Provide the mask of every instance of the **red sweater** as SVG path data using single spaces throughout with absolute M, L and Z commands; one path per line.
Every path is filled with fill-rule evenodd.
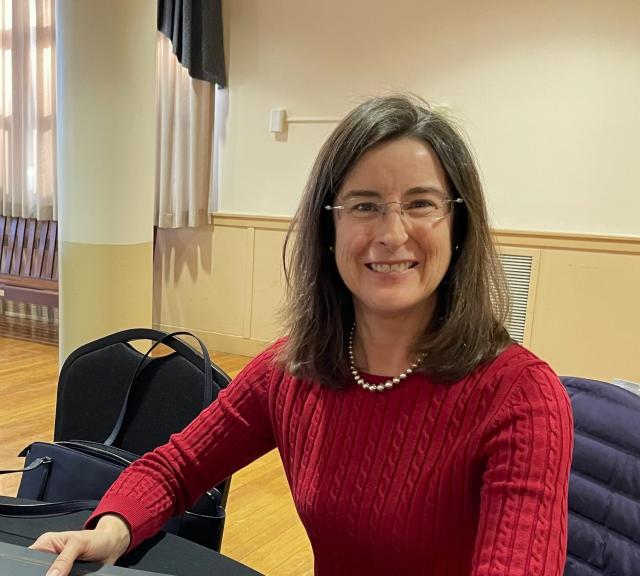
M 275 345 L 253 360 L 209 408 L 166 444 L 130 466 L 106 494 L 92 518 L 109 511 L 121 514 L 132 526 L 132 547 L 159 530 L 166 520 L 192 502 L 200 493 L 276 446 L 280 453 L 296 506 L 313 546 L 316 574 L 320 576 L 396 574 L 442 576 L 561 576 L 566 555 L 567 489 L 572 447 L 572 418 L 569 400 L 557 377 L 548 366 L 520 346 L 512 345 L 497 358 L 454 384 L 436 384 L 422 374 L 413 374 L 393 390 L 375 393 L 353 386 L 346 390 L 332 390 L 285 374 L 272 362 Z M 368 381 L 385 381 L 368 374 Z

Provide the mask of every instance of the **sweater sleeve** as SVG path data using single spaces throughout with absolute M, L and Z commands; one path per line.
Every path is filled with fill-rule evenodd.
M 205 491 L 276 446 L 268 409 L 268 390 L 272 374 L 274 348 L 272 347 L 257 357 L 219 394 L 218 398 L 181 432 L 172 436 L 167 444 L 157 448 L 136 461 L 125 470 L 107 492 L 84 527 L 93 528 L 99 516 L 108 513 L 118 514 L 128 523 L 132 536 L 130 549 L 157 533 L 169 518 L 184 511 Z
M 573 425 L 570 401 L 557 376 L 545 365 L 540 363 L 523 370 L 503 407 L 499 410 L 487 436 L 484 447 L 485 467 L 482 480 L 479 522 L 473 564 L 472 576 L 559 576 L 563 574 L 566 557 L 568 484 L 573 442 Z

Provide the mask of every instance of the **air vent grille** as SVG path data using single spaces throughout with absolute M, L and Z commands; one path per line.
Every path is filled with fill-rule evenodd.
M 499 257 L 505 273 L 509 289 L 510 301 L 510 314 L 507 323 L 507 328 L 511 337 L 516 341 L 521 344 L 525 343 L 526 325 L 530 289 L 531 285 L 533 262 L 533 257 L 528 255 L 517 255 L 500 253 Z

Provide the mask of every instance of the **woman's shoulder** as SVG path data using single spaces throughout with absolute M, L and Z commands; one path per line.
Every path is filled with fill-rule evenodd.
M 566 396 L 566 392 L 558 376 L 548 363 L 520 344 L 512 343 L 492 360 L 478 367 L 470 376 L 473 381 L 482 382 L 489 387 L 500 397 L 512 396 L 519 390 L 525 393 L 546 395 L 550 394 Z
M 549 364 L 521 344 L 515 343 L 511 343 L 500 352 L 493 360 L 489 362 L 489 369 L 498 372 L 508 372 L 512 374 L 526 370 L 534 367 L 555 374 Z
M 234 379 L 234 381 L 240 378 L 245 379 L 251 379 L 268 377 L 282 370 L 279 359 L 282 348 L 286 341 L 286 337 L 278 339 L 269 345 L 250 360 Z
M 287 371 L 281 358 L 283 347 L 286 341 L 286 337 L 282 337 L 270 344 L 247 363 L 233 379 L 228 388 L 239 387 L 248 387 L 255 391 L 272 391 L 280 386 L 283 381 L 291 379 Z

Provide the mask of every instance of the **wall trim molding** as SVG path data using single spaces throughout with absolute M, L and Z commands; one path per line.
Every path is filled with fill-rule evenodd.
M 526 248 L 539 248 L 627 254 L 640 254 L 640 236 L 624 236 L 593 234 L 514 230 L 497 229 L 492 232 L 498 244 Z M 214 227 L 220 226 L 287 231 L 292 219 L 288 216 L 278 216 L 224 213 L 215 213 L 211 215 Z
M 640 255 L 640 237 L 591 234 L 584 234 L 553 232 L 521 231 L 505 230 L 493 230 L 494 237 L 499 245 L 504 245 L 527 248 L 539 248 L 579 251 L 630 254 Z
M 288 231 L 292 218 L 287 216 L 270 216 L 243 214 L 226 213 L 215 213 L 211 215 L 213 226 L 220 226 L 274 230 L 281 230 Z
M 222 351 L 243 356 L 255 356 L 268 347 L 274 341 L 250 338 L 197 329 L 190 327 L 185 327 L 153 322 L 153 328 L 155 329 L 170 333 L 176 331 L 188 331 L 194 334 L 203 340 L 208 349 L 212 351 Z M 215 356 L 211 359 L 215 362 Z

